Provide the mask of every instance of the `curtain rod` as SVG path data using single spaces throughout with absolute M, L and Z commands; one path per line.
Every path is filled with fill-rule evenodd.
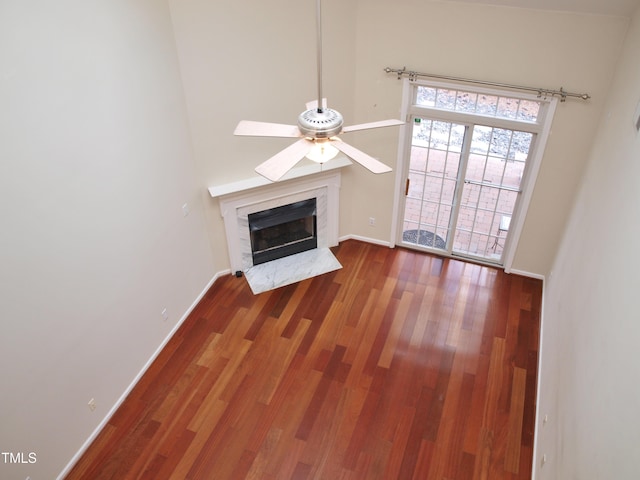
M 404 67 L 401 69 L 394 69 L 387 67 L 383 70 L 387 73 L 396 73 L 399 80 L 404 76 L 408 77 L 410 81 L 414 81 L 418 77 L 425 77 L 477 84 L 526 91 L 536 92 L 538 97 L 559 96 L 561 103 L 565 101 L 567 97 L 579 98 L 583 100 L 587 100 L 591 98 L 589 94 L 582 94 L 567 92 L 562 87 L 558 90 L 545 89 L 500 83 L 462 78 L 457 77 L 409 71 Z

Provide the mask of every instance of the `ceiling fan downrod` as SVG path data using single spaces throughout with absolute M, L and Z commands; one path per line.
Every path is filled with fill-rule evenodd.
M 317 0 L 316 13 L 317 42 L 317 82 L 318 94 L 317 113 L 323 113 L 322 76 L 322 33 L 321 10 L 321 0 Z
M 322 37 L 321 14 L 321 0 L 317 0 L 317 49 L 318 99 L 317 104 L 312 108 L 301 113 L 298 118 L 298 127 L 302 134 L 308 138 L 313 139 L 324 139 L 333 137 L 341 133 L 343 126 L 343 117 L 339 112 L 324 105 L 325 101 L 322 94 Z

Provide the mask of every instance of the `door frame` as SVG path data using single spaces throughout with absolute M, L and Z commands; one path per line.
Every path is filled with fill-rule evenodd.
M 401 128 L 401 134 L 398 146 L 391 230 L 390 247 L 395 247 L 401 237 L 403 222 L 400 213 L 403 202 L 404 191 L 408 168 L 408 157 L 407 153 L 411 148 L 411 137 L 406 129 L 414 129 L 411 119 L 414 114 L 418 113 L 420 107 L 415 108 L 412 102 L 414 88 L 418 86 L 427 86 L 459 90 L 463 89 L 468 91 L 493 95 L 518 97 L 518 98 L 544 102 L 546 105 L 536 132 L 536 140 L 530 151 L 525 172 L 520 185 L 521 193 L 515 206 L 512 220 L 504 247 L 502 266 L 490 262 L 486 264 L 503 268 L 506 273 L 511 273 L 514 258 L 523 228 L 544 153 L 558 101 L 556 97 L 546 98 L 541 98 L 528 94 L 515 94 L 511 91 L 495 89 L 479 88 L 472 85 L 408 79 L 404 77 L 402 94 L 401 117 L 406 123 Z M 452 121 L 453 115 L 458 115 L 451 112 L 443 111 L 443 120 Z M 442 254 L 457 258 L 461 257 L 442 252 Z M 456 117 L 458 123 L 463 123 L 460 117 Z

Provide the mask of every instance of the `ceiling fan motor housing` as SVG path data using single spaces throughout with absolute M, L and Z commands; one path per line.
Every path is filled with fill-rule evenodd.
M 342 115 L 338 112 L 329 108 L 325 108 L 321 110 L 317 109 L 310 109 L 300 114 L 298 118 L 298 127 L 303 135 L 313 138 L 329 138 L 337 135 L 342 131 L 343 121 Z

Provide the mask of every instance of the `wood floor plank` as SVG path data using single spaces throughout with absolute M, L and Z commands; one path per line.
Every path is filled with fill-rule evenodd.
M 477 454 L 481 445 L 479 441 L 481 434 L 482 428 L 486 421 L 484 414 L 485 404 L 487 397 L 487 384 L 490 367 L 490 356 L 480 354 L 478 358 L 478 368 L 477 368 L 470 402 L 469 417 L 466 425 L 463 449 L 464 452 L 474 456 Z
M 336 478 L 340 474 L 342 467 L 339 457 L 344 453 L 344 443 L 340 436 L 342 421 L 349 407 L 349 396 L 347 391 L 342 388 L 344 383 L 335 378 L 331 383 L 325 400 L 318 413 L 316 420 L 306 444 L 301 458 L 303 462 L 312 464 L 311 478 Z
M 505 462 L 505 470 L 517 474 L 519 471 L 522 436 L 523 422 L 524 403 L 526 391 L 526 370 L 522 368 L 515 368 L 513 379 L 512 395 L 509 413 L 509 429 L 506 447 Z
M 542 282 L 486 267 L 399 248 L 392 249 L 350 239 L 332 249 L 343 269 L 254 296 L 243 278 L 228 275 L 215 282 L 66 478 L 70 479 L 221 479 L 379 479 L 462 480 L 473 479 L 528 479 L 531 475 Z
M 414 419 L 415 409 L 410 407 L 403 407 L 399 409 L 400 414 L 391 442 L 392 447 L 388 461 L 385 470 L 383 478 L 400 478 L 399 474 L 406 448 L 412 423 Z
M 366 441 L 368 433 L 368 426 L 374 417 L 377 411 L 377 407 L 380 400 L 380 393 L 379 389 L 370 389 L 366 397 L 365 401 L 359 414 L 357 422 L 352 434 L 345 454 L 345 458 L 343 464 L 345 468 L 352 470 L 356 468 L 358 460 L 361 454 L 363 446 Z M 385 369 L 376 369 L 378 376 L 385 374 Z

